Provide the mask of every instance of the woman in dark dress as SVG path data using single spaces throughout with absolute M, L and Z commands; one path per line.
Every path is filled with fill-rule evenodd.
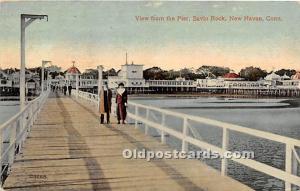
M 124 124 L 125 124 L 126 117 L 127 113 L 126 109 L 127 103 L 127 92 L 125 88 L 123 83 L 120 83 L 116 91 L 116 97 L 117 113 L 117 117 L 118 123 L 119 125 L 121 120 L 123 125 Z

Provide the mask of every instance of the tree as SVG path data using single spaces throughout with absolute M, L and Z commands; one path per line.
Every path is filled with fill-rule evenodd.
M 158 67 L 151 67 L 153 68 L 149 68 L 143 71 L 143 75 L 146 80 L 152 79 L 157 80 L 162 80 L 164 79 L 164 75 L 165 71 Z
M 170 71 L 164 71 L 163 74 L 163 78 L 166 80 L 173 80 L 180 76 L 180 72 L 178 71 L 172 70 L 168 70 Z
M 291 77 L 291 76 L 296 74 L 296 70 L 290 69 L 281 69 L 275 72 L 276 74 L 281 76 L 286 75 L 290 77 Z
M 239 74 L 241 77 L 246 79 L 247 80 L 252 81 L 256 81 L 267 76 L 267 72 L 266 71 L 259 68 L 260 67 L 256 67 L 250 66 L 252 67 L 247 67 L 243 69 L 242 68 Z
M 117 76 L 118 74 L 114 68 L 112 68 L 108 70 L 103 72 L 103 78 L 106 79 L 109 77 L 107 76 Z M 98 71 L 96 72 L 97 74 L 98 75 Z M 96 77 L 98 78 L 98 76 Z
M 54 78 L 59 75 L 59 72 L 55 71 L 53 72 L 49 72 L 49 74 L 50 74 L 52 79 L 56 79 Z
M 230 68 L 226 67 L 212 66 L 210 66 L 204 65 L 200 67 L 195 71 L 199 74 L 201 74 L 205 76 L 206 77 L 210 75 L 208 74 L 212 74 L 217 77 L 219 76 L 223 76 L 228 73 L 230 72 Z

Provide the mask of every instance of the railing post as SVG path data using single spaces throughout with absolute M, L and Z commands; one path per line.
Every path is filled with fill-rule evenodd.
M 19 126 L 20 130 L 23 134 L 21 138 L 21 141 L 24 142 L 25 141 L 25 137 L 26 133 L 25 135 L 26 132 L 22 132 L 25 130 L 24 121 L 24 113 L 22 113 L 19 120 Z
M 0 157 L 0 172 L 2 172 L 2 153 L 3 141 L 3 131 L 4 130 L 0 129 L 0 154 L 1 152 Z M 0 184 L 1 182 L 0 186 L 1 185 L 2 185 L 2 173 L 0 175 Z M 0 187 L 1 189 L 2 187 L 1 186 Z
M 76 77 L 76 98 L 78 98 L 79 92 L 79 75 L 77 72 Z
M 165 144 L 166 142 L 165 132 L 163 131 L 161 131 L 161 143 Z M 162 113 L 162 118 L 161 125 L 164 126 L 165 126 L 165 115 L 166 114 Z
M 30 120 L 30 126 L 32 127 L 34 123 L 33 116 L 34 112 L 34 108 L 32 103 L 30 106 L 29 116 L 28 116 Z
M 297 175 L 298 169 L 298 162 L 296 157 L 297 153 L 295 149 L 295 146 L 292 151 L 293 151 L 292 154 L 293 155 L 292 158 L 292 174 Z
M 39 103 L 41 102 L 41 106 L 44 102 L 44 99 L 47 99 L 45 98 L 43 98 L 41 99 L 36 102 L 35 103 L 35 109 L 34 118 L 34 122 L 37 118 L 38 114 L 40 110 L 40 105 L 39 107 L 40 104 Z
M 145 135 L 148 135 L 149 128 L 147 124 L 145 124 Z M 148 107 L 146 110 L 146 120 L 149 120 L 149 112 L 150 112 Z
M 138 107 L 139 106 L 135 105 L 135 115 L 137 118 L 138 114 Z M 135 121 L 135 128 L 138 128 L 138 122 L 136 118 Z
M 229 139 L 228 130 L 227 128 L 223 128 L 222 144 L 222 148 L 224 152 L 227 151 L 228 147 Z M 228 163 L 227 159 L 224 158 L 224 156 L 222 157 L 221 166 L 221 174 L 224 176 L 228 175 L 227 174 L 227 167 Z
M 16 137 L 20 137 L 19 136 L 22 132 L 21 125 L 20 127 L 20 123 L 19 121 L 21 120 L 21 116 L 16 122 Z M 17 151 L 18 154 L 21 150 L 22 144 L 22 139 L 21 137 L 17 140 L 16 141 L 16 146 L 18 150 Z
M 183 132 L 182 147 L 182 151 L 183 151 L 187 152 L 188 150 L 188 144 L 185 139 L 186 139 L 188 132 L 188 122 L 186 117 L 184 117 L 183 126 Z
M 24 111 L 25 117 L 25 127 L 27 127 L 28 133 L 30 131 L 31 127 L 29 116 L 30 109 L 30 107 L 28 112 L 28 110 Z
M 292 172 L 292 145 L 288 144 L 286 144 L 286 148 L 285 161 L 285 172 L 291 174 Z M 285 191 L 290 191 L 292 190 L 292 186 L 291 183 L 287 182 L 285 182 Z
M 9 139 L 9 147 L 10 147 L 8 159 L 9 166 L 14 162 L 15 152 L 15 147 L 16 131 L 16 123 L 17 122 L 13 123 L 9 129 L 10 129 L 9 136 L 10 134 Z

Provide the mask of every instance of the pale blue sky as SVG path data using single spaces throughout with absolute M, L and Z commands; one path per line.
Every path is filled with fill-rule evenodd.
M 277 67 L 298 67 L 300 47 L 300 2 L 101 2 L 97 1 L 85 2 L 2 2 L 0 12 L 0 66 L 18 66 L 19 60 L 20 13 L 33 14 L 49 14 L 49 22 L 41 21 L 34 22 L 27 30 L 27 63 L 31 66 L 40 65 L 39 60 L 50 59 L 65 68 L 69 66 L 72 59 L 76 60 L 80 68 L 95 67 L 99 64 L 116 67 L 124 63 L 123 59 L 126 49 L 131 59 L 147 66 L 158 65 L 167 68 L 178 68 L 182 67 L 178 61 L 178 53 L 182 52 L 182 60 L 187 67 L 198 67 L 204 64 L 211 64 L 231 66 L 236 69 L 251 64 L 268 68 Z M 249 23 L 245 22 L 235 23 L 192 23 L 182 23 L 177 22 L 171 23 L 161 23 L 137 22 L 135 16 L 176 16 L 180 15 L 189 16 L 209 16 L 213 15 L 236 16 L 278 16 L 282 17 L 282 22 Z M 177 55 L 177 60 L 171 57 Z M 216 57 L 221 54 L 222 59 Z M 250 63 L 248 57 L 253 59 Z M 280 57 L 276 60 L 276 54 Z

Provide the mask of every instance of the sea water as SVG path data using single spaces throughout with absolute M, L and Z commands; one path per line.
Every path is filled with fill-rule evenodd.
M 134 99 L 133 101 L 144 104 L 150 105 L 177 112 L 213 119 L 238 125 L 249 128 L 255 129 L 289 137 L 300 140 L 300 115 L 299 100 L 291 99 L 247 99 L 221 98 L 213 97 L 211 98 L 164 98 L 156 99 L 144 98 Z M 285 145 L 280 143 L 259 138 L 236 132 L 230 131 L 229 151 L 244 151 L 242 150 L 254 151 L 256 160 L 276 168 L 284 170 L 285 166 Z M 230 161 L 228 165 L 228 175 L 257 190 L 284 190 L 284 182 L 275 178 L 249 168 L 234 162 Z M 222 143 L 222 129 L 217 127 L 196 123 L 190 122 L 190 126 L 197 134 L 197 138 L 214 145 L 221 147 Z M 183 121 L 174 117 L 166 116 L 166 125 L 178 131 L 182 131 L 182 127 Z M 202 159 L 206 164 L 220 170 L 221 159 Z M 181 141 L 171 136 L 167 138 L 167 143 L 177 149 L 181 148 Z M 161 116 L 155 112 L 149 117 L 153 120 L 161 121 Z M 151 134 L 159 139 L 159 133 L 154 129 L 150 128 Z M 202 150 L 190 144 L 189 150 Z M 145 115 L 145 111 L 140 110 L 141 115 Z
M 0 125 L 7 121 L 8 120 L 16 114 L 19 110 L 19 102 L 17 101 L 0 101 Z

